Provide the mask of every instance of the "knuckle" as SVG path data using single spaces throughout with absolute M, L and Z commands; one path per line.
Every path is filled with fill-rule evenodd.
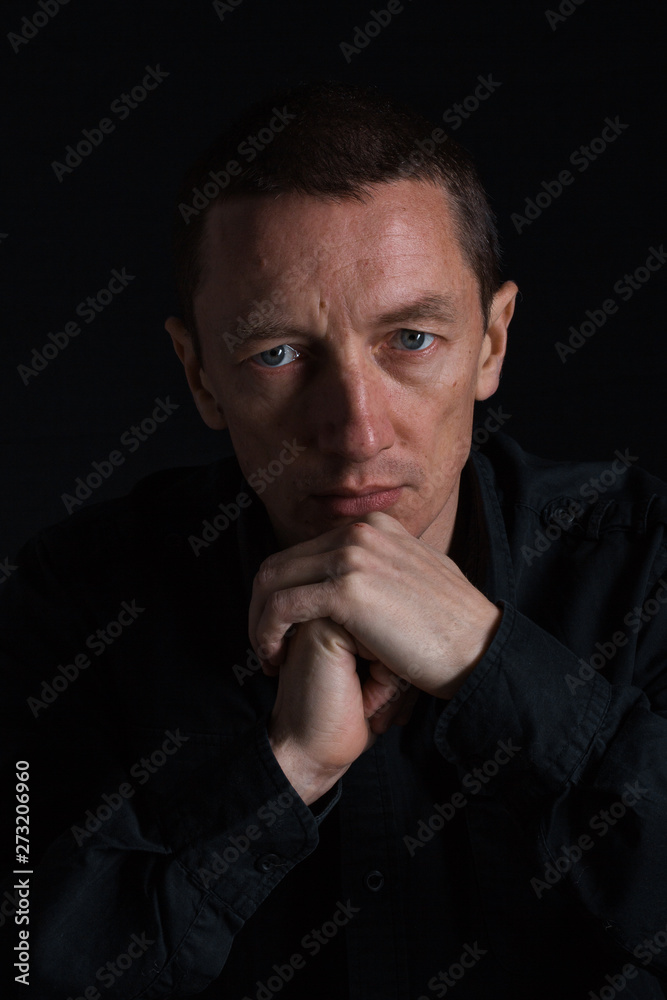
M 291 627 L 298 623 L 311 618 L 312 609 L 307 596 L 300 587 L 295 589 L 279 590 L 271 593 L 267 599 L 266 606 L 269 619 L 274 630 L 278 632 L 282 638 L 285 634 L 285 627 Z
M 387 524 L 387 519 L 388 515 L 380 511 L 370 511 L 365 517 L 366 526 L 375 529 L 380 529 Z
M 342 533 L 343 544 L 347 546 L 360 546 L 369 541 L 372 534 L 376 530 L 368 522 L 364 521 L 355 522 L 345 526 Z
M 255 577 L 255 582 L 261 589 L 266 590 L 270 588 L 276 576 L 275 557 L 269 556 L 260 566 Z
M 285 600 L 283 592 L 279 591 L 274 591 L 268 596 L 266 604 L 266 610 L 272 618 L 279 618 L 281 617 L 285 607 Z
M 353 573 L 362 571 L 366 563 L 366 553 L 358 544 L 350 544 L 336 552 L 334 562 L 335 570 L 338 576 L 344 576 Z

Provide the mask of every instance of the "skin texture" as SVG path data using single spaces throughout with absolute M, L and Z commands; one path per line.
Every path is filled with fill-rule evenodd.
M 363 199 L 334 201 L 293 194 L 222 202 L 211 207 L 204 246 L 205 270 L 194 302 L 204 367 L 197 360 L 188 331 L 173 316 L 166 323 L 202 417 L 214 430 L 228 427 L 240 466 L 248 479 L 271 464 L 272 480 L 260 493 L 282 549 L 264 562 L 256 577 L 249 615 L 250 640 L 270 673 L 279 673 L 278 693 L 268 729 L 272 747 L 289 780 L 307 803 L 319 798 L 391 722 L 406 723 L 418 688 L 440 698 L 450 698 L 485 652 L 497 628 L 501 612 L 468 582 L 447 554 L 454 530 L 460 474 L 470 449 L 474 401 L 488 398 L 497 389 L 517 288 L 509 281 L 498 290 L 484 331 L 477 281 L 458 247 L 446 194 L 433 184 L 404 180 L 371 186 Z M 362 685 L 355 665 L 357 653 L 371 661 L 369 678 Z M 375 494 L 375 499 L 351 500 L 349 493 Z M 289 642 L 282 637 L 292 624 L 298 624 Z

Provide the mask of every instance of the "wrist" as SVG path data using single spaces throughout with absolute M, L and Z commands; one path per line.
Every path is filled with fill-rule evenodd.
M 328 792 L 350 766 L 328 768 L 314 762 L 305 751 L 288 739 L 281 739 L 268 731 L 269 743 L 279 766 L 294 789 L 308 807 Z
M 483 658 L 491 645 L 499 629 L 503 614 L 502 608 L 486 600 L 487 607 L 484 615 L 475 629 L 471 634 L 470 640 L 463 652 L 459 669 L 448 678 L 446 682 L 433 692 L 436 697 L 445 700 L 451 700 Z

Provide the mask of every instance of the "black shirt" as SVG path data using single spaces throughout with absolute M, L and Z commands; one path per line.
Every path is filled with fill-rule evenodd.
M 499 433 L 484 452 L 473 452 L 465 475 L 452 554 L 478 587 L 504 610 L 501 625 L 487 653 L 449 703 L 421 693 L 408 726 L 393 727 L 353 764 L 335 788 L 309 809 L 295 793 L 274 758 L 265 732 L 278 681 L 262 674 L 246 637 L 252 575 L 276 544 L 264 509 L 231 458 L 205 468 L 172 470 L 146 478 L 127 498 L 90 507 L 37 537 L 19 556 L 19 569 L 2 588 L 3 726 L 10 797 L 15 761 L 29 761 L 31 797 L 30 982 L 39 998 L 215 997 L 233 1000 L 306 997 L 419 1000 L 432 997 L 585 1000 L 590 996 L 665 997 L 657 976 L 667 982 L 667 609 L 666 488 L 620 453 L 606 465 L 550 463 L 529 456 Z M 9 877 L 0 916 L 5 943 L 16 944 L 14 875 Z

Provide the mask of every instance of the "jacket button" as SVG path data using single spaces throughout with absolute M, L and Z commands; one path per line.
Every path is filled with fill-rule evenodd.
M 267 854 L 256 861 L 255 865 L 258 870 L 264 873 L 271 871 L 274 867 L 279 866 L 282 862 L 279 856 L 275 854 Z
M 564 507 L 557 507 L 552 514 L 552 520 L 558 524 L 561 527 L 565 529 L 571 526 L 575 519 L 575 518 L 571 511 Z
M 384 877 L 382 873 L 376 869 L 367 873 L 364 879 L 365 886 L 371 891 L 376 892 L 382 888 L 384 884 Z

